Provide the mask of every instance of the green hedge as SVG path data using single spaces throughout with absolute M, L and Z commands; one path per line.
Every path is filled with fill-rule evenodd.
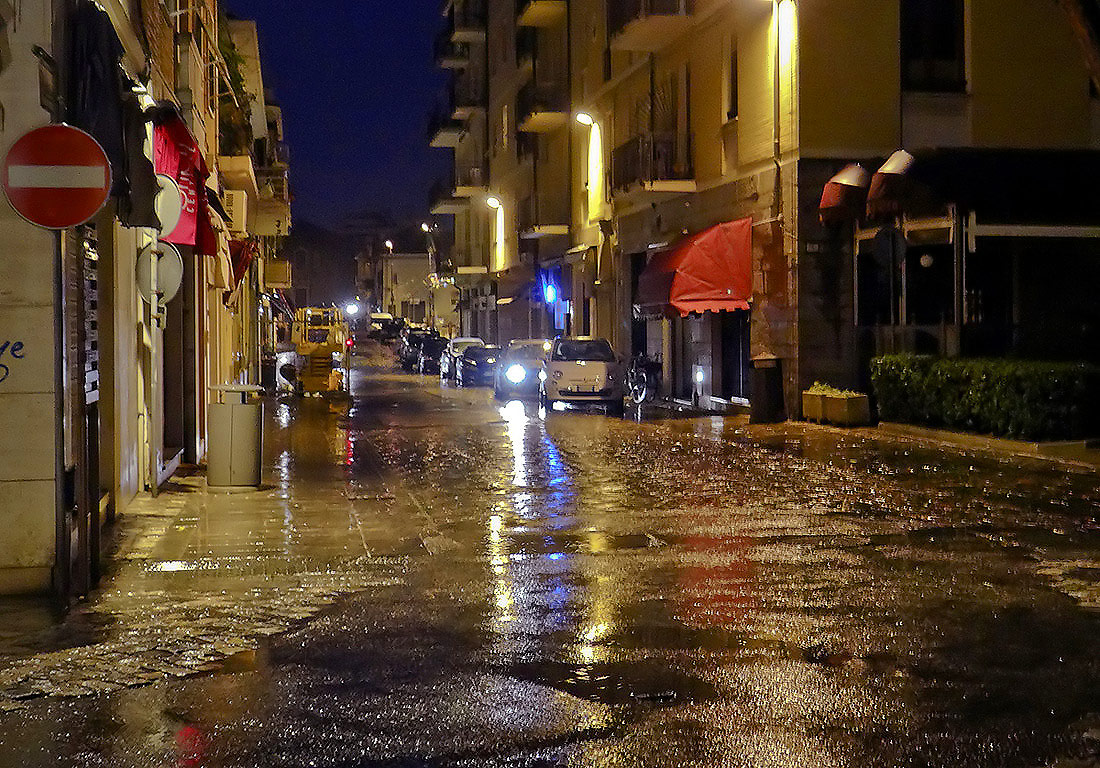
M 992 359 L 949 359 L 901 354 L 872 359 L 871 374 L 880 419 L 1032 440 L 1057 440 L 1100 436 L 1100 368 L 1088 364 Z

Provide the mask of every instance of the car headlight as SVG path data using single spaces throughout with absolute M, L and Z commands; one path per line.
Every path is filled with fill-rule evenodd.
M 538 377 L 541 382 L 545 382 L 547 379 L 547 375 L 545 370 L 540 370 L 538 374 Z
M 556 381 L 560 380 L 563 376 L 563 372 L 560 370 L 556 370 L 552 372 L 552 378 Z
M 505 374 L 507 380 L 513 384 L 517 385 L 523 382 L 527 376 L 527 371 L 522 365 L 514 364 L 508 368 Z

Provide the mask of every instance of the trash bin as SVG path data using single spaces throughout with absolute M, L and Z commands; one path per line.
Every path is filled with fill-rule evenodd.
M 759 355 L 752 358 L 752 375 L 750 409 L 750 419 L 752 423 L 776 423 L 784 420 L 784 403 L 781 359 L 773 355 Z
M 213 402 L 208 405 L 208 461 L 207 486 L 213 488 L 255 487 L 261 484 L 262 433 L 262 402 L 248 402 L 249 395 L 261 392 L 262 388 L 255 385 L 224 385 L 211 388 L 224 394 L 225 402 Z

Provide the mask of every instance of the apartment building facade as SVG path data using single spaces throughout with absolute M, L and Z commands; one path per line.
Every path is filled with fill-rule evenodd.
M 1056 5 L 984 0 L 844 0 L 827 4 L 813 0 L 504 0 L 486 6 L 489 175 L 482 195 L 501 206 L 488 210 L 474 199 L 466 213 L 503 231 L 462 254 L 503 302 L 497 318 L 515 311 L 511 270 L 527 268 L 530 330 L 607 335 L 621 352 L 662 355 L 669 395 L 716 408 L 751 401 L 762 417 L 799 416 L 798 391 L 815 381 L 866 388 L 868 358 L 885 351 L 1081 356 L 1097 334 L 1096 309 L 1076 277 L 1096 275 L 1094 203 L 1087 177 L 1096 161 L 1096 104 L 1070 25 Z M 846 188 L 837 173 L 856 162 L 862 169 L 854 194 L 860 204 L 829 207 L 829 195 Z M 1050 176 L 1062 176 L 1073 196 L 1048 194 Z M 1070 309 L 1060 320 L 1044 310 L 1054 295 Z M 497 320 L 495 341 L 523 335 Z M 567 222 L 554 206 L 568 200 Z
M 6 147 L 31 128 L 64 121 L 86 131 L 103 146 L 111 163 L 113 186 L 107 204 L 87 223 L 61 230 L 44 230 L 20 218 L 5 198 L 0 207 L 0 240 L 12 257 L 4 262 L 5 292 L 0 317 L 19 349 L 0 385 L 0 405 L 7 421 L 0 437 L 0 521 L 15 534 L 0 541 L 0 593 L 53 592 L 64 601 L 87 592 L 100 575 L 104 528 L 142 491 L 154 493 L 182 463 L 201 464 L 206 454 L 206 404 L 218 396 L 212 387 L 231 381 L 256 381 L 257 308 L 264 290 L 262 259 L 275 245 L 258 243 L 257 230 L 225 210 L 219 165 L 220 121 L 231 77 L 224 53 L 232 44 L 219 38 L 220 14 L 215 0 L 176 5 L 158 0 L 57 0 L 23 7 L 2 19 L 8 58 L 0 71 L 0 96 L 6 116 L 0 134 Z M 168 274 L 173 264 L 179 281 L 150 283 L 149 273 Z M 289 202 L 282 201 L 282 230 L 289 222 Z M 230 248 L 234 241 L 250 244 L 248 248 Z

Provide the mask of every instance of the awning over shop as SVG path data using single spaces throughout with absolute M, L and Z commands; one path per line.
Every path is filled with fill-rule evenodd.
M 687 238 L 671 248 L 657 252 L 651 259 L 639 277 L 637 301 L 643 312 L 668 314 L 672 309 L 681 315 L 697 312 L 748 309 L 752 291 L 751 248 L 751 217 L 714 226 Z
M 232 289 L 236 289 L 240 284 L 253 260 L 255 251 L 255 243 L 250 240 L 235 240 L 230 242 L 230 252 L 233 269 L 233 284 Z
M 858 163 L 851 163 L 835 175 L 825 184 L 819 206 L 819 214 L 822 224 L 834 224 L 861 219 L 865 209 L 871 175 Z
M 900 214 L 905 208 L 908 196 L 909 175 L 915 161 L 915 157 L 905 150 L 896 150 L 873 175 L 867 195 L 867 215 L 871 220 Z

